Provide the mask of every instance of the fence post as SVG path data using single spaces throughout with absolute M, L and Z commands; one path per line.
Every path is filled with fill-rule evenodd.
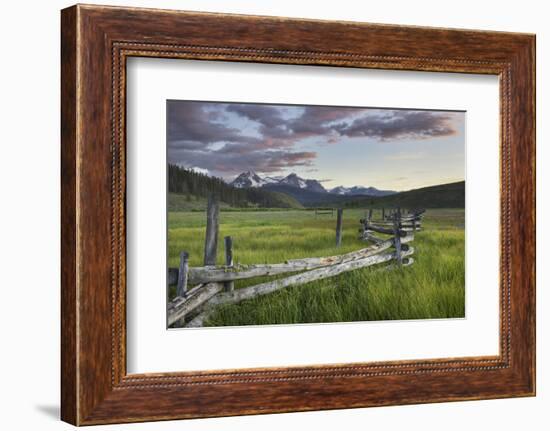
M 397 207 L 396 211 L 396 215 L 398 222 L 398 227 L 400 228 L 402 227 L 401 220 L 401 208 L 399 207 Z
M 225 250 L 225 263 L 227 267 L 233 267 L 232 241 L 232 237 L 230 236 L 225 236 L 224 240 Z M 234 290 L 234 283 L 233 281 L 229 281 L 224 283 L 224 288 L 226 292 L 230 292 Z
M 176 294 L 180 297 L 186 297 L 187 295 L 188 269 L 189 270 L 188 264 L 189 254 L 185 251 L 180 252 L 180 262 L 179 266 L 177 287 Z
M 372 220 L 373 210 L 374 209 L 370 208 L 368 214 L 368 218 L 370 222 Z
M 338 207 L 337 212 L 336 233 L 336 247 L 340 247 L 342 240 L 342 223 L 343 209 Z
M 397 264 L 400 268 L 402 264 L 401 247 L 400 226 L 401 228 L 400 218 L 400 214 L 399 210 L 395 213 L 394 218 L 394 244 L 397 263 Z
M 205 236 L 204 264 L 205 266 L 216 265 L 216 260 L 219 224 L 219 202 L 211 195 L 208 200 L 207 211 L 206 238 Z
M 385 218 L 385 209 L 386 208 L 382 207 L 382 219 L 384 222 Z

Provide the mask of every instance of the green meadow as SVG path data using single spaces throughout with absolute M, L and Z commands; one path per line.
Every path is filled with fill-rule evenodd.
M 413 265 L 390 271 L 380 271 L 384 264 L 356 270 L 330 278 L 280 290 L 274 293 L 232 305 L 220 306 L 210 317 L 205 326 L 226 326 L 307 323 L 444 318 L 465 317 L 465 254 L 464 209 L 428 209 L 424 215 L 422 231 L 416 233 L 411 245 L 415 248 Z M 232 236 L 234 262 L 244 264 L 278 263 L 295 258 L 330 256 L 361 249 L 370 244 L 358 239 L 359 219 L 366 215 L 363 209 L 344 209 L 342 247 L 335 248 L 335 216 L 317 215 L 311 210 L 241 211 L 225 211 L 221 209 L 218 248 L 218 264 L 224 263 L 223 236 Z M 184 250 L 190 253 L 190 266 L 202 266 L 203 260 L 206 216 L 204 211 L 172 211 L 168 213 L 168 266 L 178 267 L 180 252 Z M 234 282 L 236 289 L 260 283 L 274 278 L 261 277 Z M 169 298 L 175 296 L 175 288 L 170 286 Z M 380 210 L 374 210 L 374 219 L 380 219 Z

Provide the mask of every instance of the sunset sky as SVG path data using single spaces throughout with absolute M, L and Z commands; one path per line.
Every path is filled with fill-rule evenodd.
M 379 189 L 404 190 L 465 180 L 465 112 L 320 106 L 311 106 L 228 103 L 168 100 L 167 105 L 167 128 L 168 162 L 207 173 L 230 181 L 242 172 L 253 170 L 261 176 L 283 176 L 293 172 L 304 178 L 321 180 L 327 189 L 337 186 L 373 186 Z

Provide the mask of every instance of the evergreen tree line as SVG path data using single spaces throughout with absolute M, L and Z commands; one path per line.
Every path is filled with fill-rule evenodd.
M 294 199 L 289 196 L 276 192 L 272 192 L 259 188 L 252 188 L 242 189 L 234 187 L 228 184 L 221 178 L 213 177 L 188 169 L 183 168 L 177 165 L 168 164 L 168 186 L 169 192 L 185 195 L 188 197 L 195 196 L 207 198 L 212 194 L 221 201 L 226 203 L 233 207 L 245 208 L 251 206 L 256 206 L 270 208 L 291 208 L 300 207 L 300 204 Z

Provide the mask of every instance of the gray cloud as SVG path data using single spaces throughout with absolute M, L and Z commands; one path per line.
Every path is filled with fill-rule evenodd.
M 191 151 L 178 149 L 169 153 L 169 163 L 181 164 L 184 159 L 183 166 L 199 166 L 224 177 L 252 169 L 265 173 L 272 173 L 277 172 L 283 169 L 299 166 L 311 166 L 313 161 L 318 155 L 314 152 L 268 151 L 267 152 L 251 151 L 245 153 L 225 152 L 215 152 L 215 155 L 208 151 Z
M 352 117 L 366 110 L 363 109 L 314 106 L 306 106 L 301 116 L 290 122 L 289 126 L 295 134 L 296 133 L 318 135 L 331 135 L 334 131 L 332 124 L 336 121 Z
M 333 126 L 340 135 L 350 137 L 369 137 L 384 140 L 402 138 L 422 139 L 434 137 L 439 137 L 455 135 L 457 132 L 452 123 L 453 118 L 453 114 L 444 112 L 421 111 L 389 110 L 357 118 L 350 123 L 343 123 Z
M 236 142 L 243 142 L 255 144 L 259 142 L 258 138 L 253 137 L 242 134 L 238 128 L 230 127 L 219 122 L 219 110 L 210 111 L 208 108 L 218 108 L 217 103 L 195 102 L 169 102 L 167 129 L 168 144 L 172 147 L 192 148 L 200 145 L 204 145 L 223 141 Z
M 286 126 L 286 122 L 282 116 L 280 110 L 276 107 L 272 105 L 244 104 L 229 104 L 227 110 L 227 111 L 236 113 L 251 120 L 256 121 L 269 128 L 273 128 L 281 126 Z
M 312 172 L 316 153 L 311 151 L 296 151 L 296 143 L 307 138 L 315 138 L 318 144 L 337 144 L 341 139 L 362 137 L 383 141 L 395 139 L 423 139 L 453 135 L 457 133 L 454 124 L 456 117 L 455 113 L 428 111 L 369 109 L 364 108 L 249 104 L 182 101 L 169 101 L 168 106 L 168 118 L 167 131 L 169 162 L 191 167 L 199 167 L 208 170 L 216 175 L 229 176 L 251 169 L 263 173 L 271 173 L 299 166 L 309 166 Z

